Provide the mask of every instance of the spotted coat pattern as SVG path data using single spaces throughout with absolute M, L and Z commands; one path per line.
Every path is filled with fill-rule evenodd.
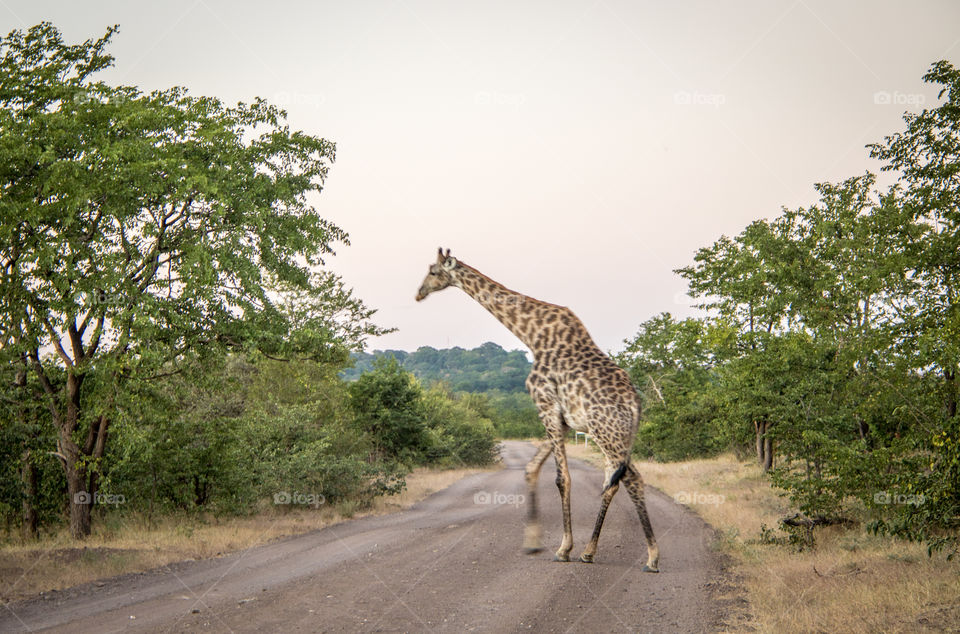
M 541 301 L 510 290 L 441 250 L 417 294 L 417 300 L 449 286 L 456 286 L 473 298 L 517 336 L 533 352 L 533 367 L 526 383 L 546 430 L 547 439 L 525 470 L 528 492 L 528 514 L 524 545 L 526 552 L 540 552 L 540 530 L 536 499 L 536 484 L 541 466 L 552 453 L 557 465 L 557 485 L 560 492 L 564 522 L 564 537 L 554 559 L 568 562 L 573 543 L 570 515 L 570 479 L 563 438 L 569 428 L 588 433 L 603 453 L 605 461 L 605 479 L 600 508 L 592 537 L 579 560 L 591 563 L 596 554 L 599 535 L 608 506 L 622 481 L 637 509 L 648 547 L 647 571 L 658 572 L 659 553 L 645 506 L 642 477 L 629 460 L 640 414 L 640 401 L 629 376 L 599 349 L 582 323 L 569 308 Z

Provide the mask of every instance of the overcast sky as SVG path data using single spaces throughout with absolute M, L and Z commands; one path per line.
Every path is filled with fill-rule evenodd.
M 290 126 L 337 142 L 337 159 L 317 204 L 323 215 L 349 232 L 352 242 L 328 262 L 395 333 L 370 342 L 370 348 L 473 347 L 489 340 L 511 349 L 524 346 L 464 293 L 452 288 L 418 304 L 413 297 L 439 245 L 510 288 L 575 310 L 603 350 L 617 351 L 642 321 L 665 310 L 681 316 L 694 314 L 676 268 L 690 264 L 697 248 L 738 232 L 752 220 L 814 202 L 813 185 L 879 169 L 863 146 L 902 128 L 902 112 L 936 104 L 936 94 L 920 77 L 939 58 L 960 64 L 960 2 L 791 1 L 719 2 L 715 0 L 556 2 L 472 2 L 399 0 L 392 2 L 48 2 L 0 0 L 2 33 L 50 19 L 71 43 L 101 36 L 108 25 L 121 25 L 110 49 L 117 64 L 100 78 L 149 90 L 177 85 L 230 102 L 261 96 L 288 109 Z

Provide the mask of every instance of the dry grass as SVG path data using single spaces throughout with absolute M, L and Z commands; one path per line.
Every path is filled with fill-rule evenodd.
M 960 632 L 960 562 L 947 562 L 942 556 L 929 559 L 924 546 L 867 535 L 862 529 L 825 528 L 818 531 L 816 548 L 800 552 L 788 545 L 765 543 L 760 539 L 762 526 L 776 530 L 782 517 L 791 513 L 787 501 L 776 494 L 755 464 L 738 462 L 731 454 L 713 459 L 664 464 L 648 462 L 637 462 L 646 482 L 687 505 L 721 533 L 720 549 L 734 558 L 733 572 L 741 581 L 749 603 L 749 616 L 744 622 L 729 626 L 731 631 L 782 632 Z M 595 460 L 599 455 L 590 448 L 567 446 L 570 456 Z
M 0 546 L 0 600 L 7 602 L 33 596 L 41 592 L 61 589 L 105 577 L 155 568 L 177 561 L 215 557 L 293 535 L 305 533 L 354 517 L 391 513 L 405 508 L 466 476 L 484 470 L 480 469 L 435 470 L 418 469 L 407 476 L 407 489 L 397 495 L 375 499 L 371 507 L 357 511 L 346 505 L 315 509 L 299 507 L 271 507 L 254 516 L 226 518 L 170 518 L 149 522 L 139 516 L 95 522 L 93 534 L 79 548 L 64 529 L 29 543 L 7 543 Z

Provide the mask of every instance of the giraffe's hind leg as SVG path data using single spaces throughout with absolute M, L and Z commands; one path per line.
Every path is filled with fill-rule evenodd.
M 555 561 L 569 561 L 569 554 L 573 546 L 571 511 L 571 482 L 565 450 L 565 436 L 568 429 L 556 399 L 556 392 L 548 385 L 535 390 L 532 386 L 537 383 L 535 371 L 527 379 L 531 394 L 537 406 L 540 418 L 546 430 L 547 440 L 528 466 L 528 483 L 534 485 L 529 491 L 535 491 L 536 473 L 551 450 L 556 461 L 557 473 L 556 483 L 561 497 L 564 531 L 563 541 L 555 556 Z M 530 529 L 531 545 L 535 541 L 539 547 L 539 523 L 536 528 Z M 537 516 L 532 504 L 528 516 L 528 528 L 531 524 L 529 518 Z
M 557 475 L 556 482 L 561 498 L 564 536 L 560 547 L 556 553 L 554 561 L 569 562 L 569 554 L 573 547 L 573 540 L 571 510 L 571 482 L 565 449 L 565 439 L 563 433 L 559 434 L 551 434 L 551 441 L 557 468 Z
M 604 487 L 601 497 L 601 506 L 595 524 L 594 530 L 590 541 L 581 555 L 579 560 L 585 563 L 593 563 L 597 550 L 598 541 L 607 510 L 609 505 L 619 488 L 619 480 L 623 473 L 618 471 L 608 460 L 605 467 L 604 480 Z
M 648 560 L 643 569 L 644 572 L 659 572 L 659 552 L 644 500 L 644 484 L 639 472 L 633 465 L 628 463 L 626 471 L 623 476 L 622 481 L 635 505 L 646 539 L 648 551 Z
M 538 514 L 538 508 L 536 494 L 538 477 L 543 464 L 552 451 L 552 445 L 548 439 L 542 443 L 533 459 L 526 465 L 525 476 L 528 492 L 527 504 L 528 512 L 524 536 L 523 548 L 525 553 L 533 554 L 541 551 L 541 529 Z

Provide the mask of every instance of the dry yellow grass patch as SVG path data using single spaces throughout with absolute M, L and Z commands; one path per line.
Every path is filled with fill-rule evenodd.
M 748 622 L 731 625 L 729 631 L 788 632 L 960 632 L 960 562 L 947 562 L 942 555 L 929 558 L 924 546 L 867 535 L 862 529 L 826 528 L 816 531 L 816 548 L 799 552 L 792 546 L 764 543 L 760 538 L 762 526 L 778 531 L 779 520 L 792 512 L 786 499 L 778 496 L 756 464 L 739 462 L 731 454 L 716 458 L 675 463 L 636 462 L 646 482 L 687 505 L 721 533 L 719 548 L 734 558 L 733 572 L 740 578 L 749 603 Z M 600 455 L 591 447 L 568 445 L 569 456 L 595 461 Z
M 106 577 L 156 568 L 176 561 L 209 558 L 248 548 L 284 537 L 308 532 L 354 517 L 384 514 L 401 510 L 471 474 L 485 471 L 481 469 L 432 470 L 419 468 L 406 477 L 407 489 L 396 495 L 376 499 L 369 508 L 354 512 L 349 506 L 311 508 L 295 507 L 271 507 L 259 514 L 249 517 L 166 518 L 152 523 L 138 517 L 94 523 L 93 534 L 78 547 L 66 530 L 60 530 L 31 543 L 11 543 L 0 545 L 0 600 L 7 602 L 32 596 L 44 591 L 57 590 Z

